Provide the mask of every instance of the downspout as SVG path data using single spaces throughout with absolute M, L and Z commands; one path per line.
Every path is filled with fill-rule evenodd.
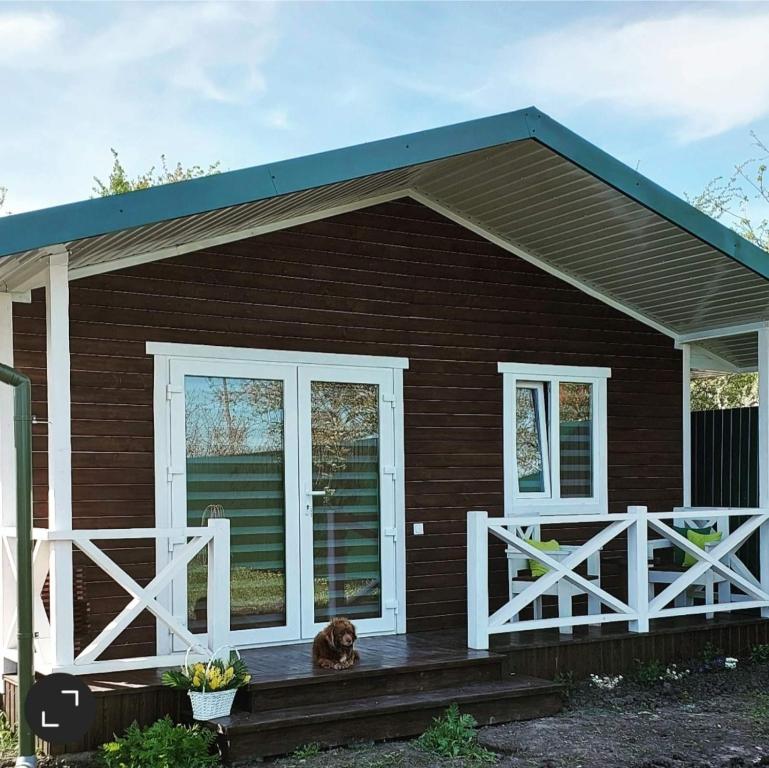
M 36 764 L 34 735 L 24 716 L 24 705 L 29 691 L 34 683 L 33 625 L 32 472 L 32 444 L 31 383 L 28 377 L 13 368 L 0 364 L 0 382 L 14 387 L 14 392 L 17 514 L 16 525 L 17 551 L 17 600 L 18 622 L 17 651 L 18 655 L 17 666 L 18 683 L 17 690 L 18 750 L 17 766 L 33 768 Z

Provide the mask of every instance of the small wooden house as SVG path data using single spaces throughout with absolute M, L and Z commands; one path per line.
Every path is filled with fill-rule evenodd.
M 104 697 L 103 732 L 164 712 L 170 701 L 157 685 L 157 669 L 231 645 L 244 652 L 255 670 L 253 694 L 222 734 L 253 733 L 260 716 L 262 753 L 268 754 L 334 731 L 326 721 L 284 713 L 326 701 L 325 676 L 310 670 L 306 644 L 333 615 L 348 615 L 358 626 L 364 663 L 345 678 L 358 697 L 382 695 L 395 715 L 359 725 L 374 737 L 409 733 L 427 712 L 471 689 L 467 705 L 487 721 L 527 715 L 520 687 L 504 699 L 504 665 L 546 676 L 560 670 L 608 671 L 631 658 L 688 651 L 698 639 L 741 645 L 767 637 L 769 586 L 769 255 L 544 115 L 529 109 L 292 160 L 0 219 L 0 361 L 17 367 L 34 381 L 36 668 L 87 675 Z M 691 370 L 761 372 L 759 509 L 691 509 L 689 382 Z M 10 692 L 14 658 L 14 481 L 11 394 L 0 390 L 0 478 L 2 526 L 2 651 Z M 552 685 L 528 683 L 534 712 L 552 709 Z M 739 548 L 760 536 L 762 560 L 757 570 L 743 564 Z M 269 741 L 265 721 L 294 727 Z M 715 535 L 703 544 L 687 532 L 704 527 Z M 687 567 L 664 559 L 664 551 L 692 559 Z M 380 711 L 361 706 L 356 717 Z

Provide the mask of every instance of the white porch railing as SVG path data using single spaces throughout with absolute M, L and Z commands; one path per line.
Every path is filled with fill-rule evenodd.
M 468 512 L 468 644 L 471 648 L 488 649 L 489 635 L 547 628 L 567 628 L 578 625 L 595 625 L 618 621 L 627 622 L 631 631 L 648 632 L 650 619 L 693 614 L 711 615 L 715 612 L 760 608 L 765 615 L 769 610 L 769 552 L 761 552 L 760 578 L 756 578 L 736 554 L 750 537 L 759 531 L 763 541 L 769 541 L 769 509 L 681 509 L 654 514 L 640 507 L 629 507 L 626 513 L 595 515 L 531 515 L 491 518 L 483 511 Z M 508 551 L 541 563 L 549 570 L 509 599 L 491 614 L 489 607 L 489 544 L 492 537 L 503 543 Z M 627 537 L 627 601 L 607 591 L 600 583 L 577 572 L 576 568 L 626 531 Z M 523 619 L 521 613 L 562 579 L 589 598 L 589 603 L 600 611 L 579 616 L 558 614 L 554 617 Z M 603 525 L 601 530 L 565 556 L 554 557 L 530 544 L 525 531 L 531 526 Z M 713 524 L 722 531 L 722 539 L 704 550 L 670 527 L 673 520 L 691 520 L 723 522 Z M 655 551 L 664 546 L 676 546 L 694 558 L 695 563 L 688 568 L 661 574 L 650 561 Z M 682 599 L 694 587 L 701 588 L 704 598 L 702 604 L 687 604 L 690 598 Z M 730 520 L 737 517 L 746 518 L 740 525 L 730 526 Z M 662 591 L 657 595 L 655 584 L 662 584 Z M 650 530 L 661 537 L 649 539 Z
M 228 644 L 230 636 L 230 581 L 220 575 L 230 573 L 230 532 L 228 519 L 210 519 L 207 526 L 175 529 L 138 528 L 55 531 L 43 529 L 34 529 L 34 569 L 36 670 L 44 673 L 61 672 L 80 674 L 176 665 L 184 656 L 187 648 L 191 648 L 190 658 L 194 660 L 205 656 L 194 649 L 211 652 Z M 68 632 L 74 639 L 74 626 L 52 626 L 43 603 L 42 590 L 49 572 L 49 553 L 52 542 L 70 542 L 117 583 L 131 597 L 127 604 L 74 659 L 73 664 L 63 664 L 55 658 L 55 632 Z M 207 615 L 207 636 L 194 635 L 170 609 L 163 597 L 174 579 L 186 577 L 188 564 L 205 548 L 208 556 Z M 161 625 L 167 627 L 172 637 L 178 638 L 186 650 L 178 653 L 104 660 L 99 658 L 145 609 L 153 614 Z M 171 548 L 170 558 L 146 586 L 142 586 L 95 543 L 96 541 L 155 540 L 185 543 Z M 15 531 L 6 528 L 3 532 L 3 555 L 15 577 Z M 6 658 L 15 659 L 15 620 L 2 630 Z M 72 616 L 72 610 L 63 613 Z

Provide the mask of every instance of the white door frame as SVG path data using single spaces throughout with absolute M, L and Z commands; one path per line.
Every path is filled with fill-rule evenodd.
M 217 375 L 221 375 L 223 361 L 234 364 L 250 370 L 248 377 L 254 377 L 256 362 L 260 371 L 281 367 L 312 366 L 321 377 L 330 366 L 346 368 L 359 377 L 367 371 L 381 374 L 387 371 L 392 383 L 391 411 L 393 420 L 392 440 L 395 471 L 392 498 L 395 520 L 394 575 L 394 598 L 382 595 L 383 609 L 387 600 L 396 600 L 394 633 L 406 632 L 405 473 L 403 388 L 403 370 L 408 368 L 407 358 L 281 351 L 155 342 L 146 342 L 147 353 L 154 356 L 155 385 L 154 395 L 155 478 L 156 526 L 171 527 L 174 485 L 184 488 L 183 483 L 173 483 L 179 468 L 172 463 L 172 430 L 171 405 L 174 395 L 171 372 L 173 368 L 178 370 L 179 362 L 172 366 L 172 361 L 184 361 L 184 367 L 193 362 L 216 362 Z M 240 636 L 240 632 L 261 632 L 265 630 L 243 630 L 233 634 L 232 642 L 239 647 L 251 647 L 287 642 L 302 642 L 302 639 L 261 641 L 256 637 Z M 168 541 L 158 541 L 156 549 L 156 568 L 162 568 L 169 558 Z M 163 627 L 158 626 L 157 641 L 158 653 L 171 653 L 171 641 Z M 158 600 L 171 609 L 173 602 L 169 588 Z M 371 629 L 372 634 L 388 633 Z M 382 407 L 380 402 L 380 418 L 384 418 Z M 287 563 L 289 542 L 287 525 Z M 289 482 L 286 491 L 288 504 Z M 300 541 L 297 531 L 297 550 Z M 369 633 L 363 628 L 362 634 Z

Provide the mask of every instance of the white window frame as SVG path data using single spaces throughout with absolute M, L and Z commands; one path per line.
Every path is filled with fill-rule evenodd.
M 611 368 L 509 363 L 498 363 L 498 370 L 503 376 L 504 505 L 506 516 L 525 514 L 601 514 L 608 512 L 607 433 L 607 381 L 611 376 Z M 593 496 L 588 498 L 560 498 L 560 429 L 559 394 L 560 383 L 588 383 L 592 386 L 593 450 Z M 541 408 L 540 425 L 547 435 L 547 441 L 542 440 L 543 454 L 543 469 L 550 469 L 545 483 L 548 493 L 521 493 L 518 486 L 516 404 L 518 385 L 529 388 L 541 385 L 543 406 L 545 397 L 549 398 L 547 410 L 549 425 Z

